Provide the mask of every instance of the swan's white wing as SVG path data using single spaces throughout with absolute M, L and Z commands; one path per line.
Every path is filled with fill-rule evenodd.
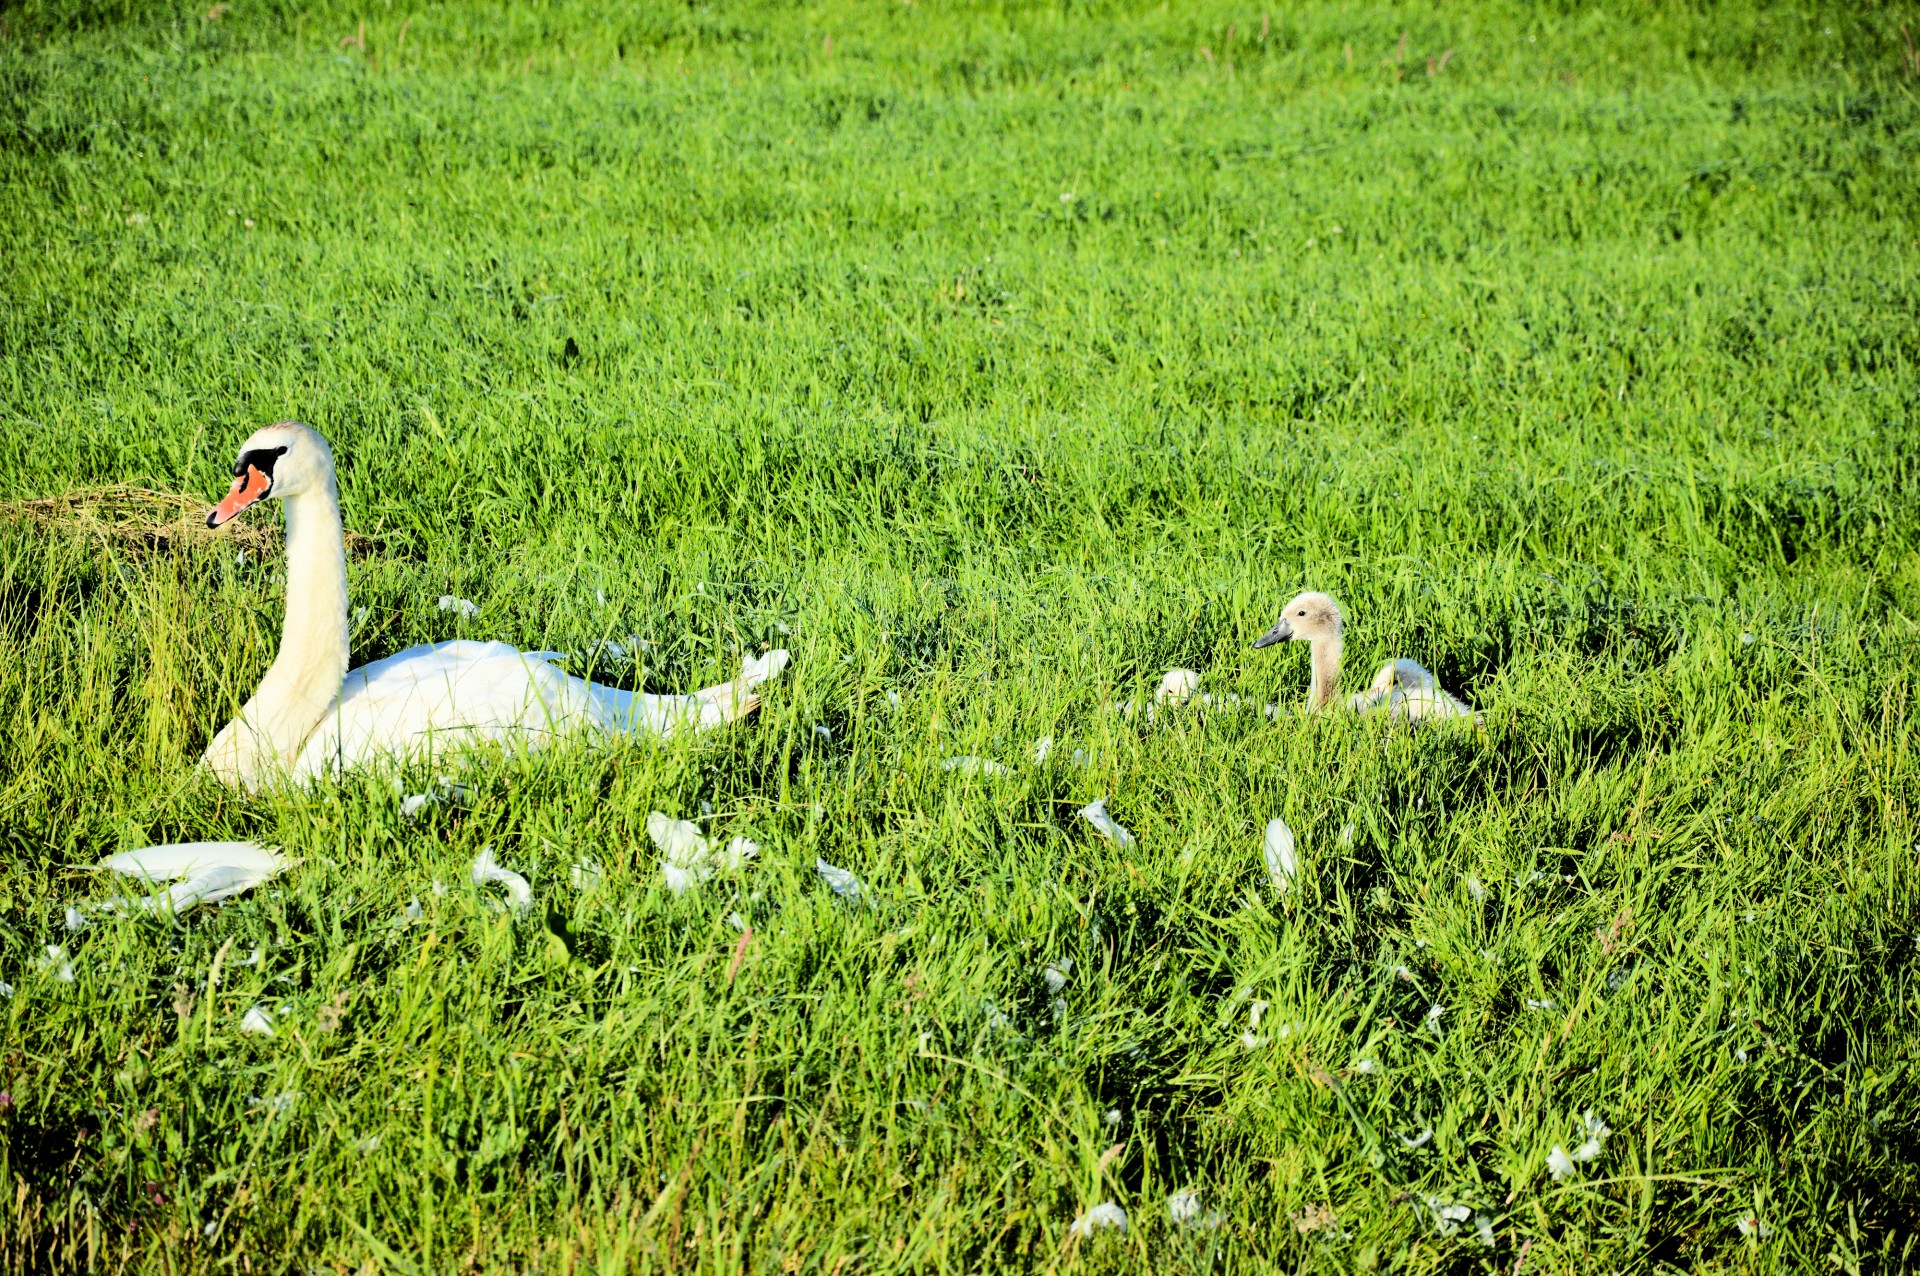
M 208 869 L 229 867 L 271 875 L 286 866 L 287 861 L 277 853 L 252 842 L 235 841 L 231 842 L 201 842 L 159 845 L 121 852 L 102 861 L 97 867 L 150 882 L 169 881 L 192 876 Z
M 381 760 L 420 757 L 448 748 L 493 741 L 513 747 L 537 747 L 556 736 L 583 731 L 668 733 L 682 726 L 711 726 L 735 717 L 758 702 L 751 689 L 780 674 L 788 662 L 788 652 L 779 649 L 743 663 L 741 675 L 733 682 L 687 696 L 654 696 L 611 688 L 569 676 L 549 662 L 555 652 L 526 653 L 502 642 L 457 641 L 413 647 L 348 673 L 337 701 L 300 751 L 292 770 L 298 778 Z
M 491 741 L 536 744 L 551 735 L 584 728 L 610 728 L 590 684 L 570 677 L 550 664 L 503 643 L 458 641 L 413 647 L 348 673 L 337 701 L 303 747 L 292 769 L 300 778 L 343 767 L 350 768 L 382 758 L 421 757 L 448 746 Z

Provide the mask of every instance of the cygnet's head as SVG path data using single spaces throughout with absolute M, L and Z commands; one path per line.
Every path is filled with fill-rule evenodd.
M 207 517 L 207 527 L 217 528 L 262 499 L 293 497 L 331 482 L 334 470 L 330 449 L 324 438 L 314 429 L 297 422 L 282 422 L 258 430 L 242 444 L 233 472 L 235 476 L 231 489 Z
M 1175 668 L 1166 672 L 1155 695 L 1155 701 L 1162 704 L 1169 703 L 1184 704 L 1198 689 L 1201 677 L 1197 671 L 1185 668 Z
M 1280 619 L 1253 644 L 1254 648 L 1262 648 L 1284 641 L 1315 642 L 1340 638 L 1342 630 L 1341 614 L 1333 599 L 1324 593 L 1306 591 L 1287 603 Z

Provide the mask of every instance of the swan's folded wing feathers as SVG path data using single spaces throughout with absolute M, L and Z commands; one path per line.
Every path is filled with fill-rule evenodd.
M 689 696 L 649 696 L 574 678 L 550 662 L 555 652 L 524 652 L 506 643 L 459 640 L 412 647 L 348 673 L 338 702 L 304 746 L 294 768 L 296 775 L 309 776 L 340 767 L 353 768 L 382 758 L 401 759 L 457 745 L 491 741 L 537 747 L 556 735 L 585 730 L 668 734 L 687 725 L 709 726 L 743 715 L 759 703 L 751 688 L 778 675 L 789 659 L 782 649 L 743 662 L 741 675 L 732 682 Z
M 348 673 L 338 702 L 302 751 L 295 773 L 310 774 L 342 764 L 350 768 L 386 755 L 398 758 L 430 751 L 445 743 L 534 738 L 585 726 L 609 728 L 584 682 L 506 643 L 461 640 L 413 647 Z

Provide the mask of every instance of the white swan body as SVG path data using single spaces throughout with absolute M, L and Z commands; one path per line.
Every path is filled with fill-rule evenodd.
M 1335 703 L 1343 641 L 1343 619 L 1337 604 L 1326 593 L 1310 592 L 1299 595 L 1287 604 L 1279 621 L 1253 644 L 1256 649 L 1284 641 L 1309 642 L 1311 675 L 1308 709 L 1316 712 Z M 1401 657 L 1382 666 L 1367 691 L 1351 696 L 1344 705 L 1351 712 L 1363 715 L 1384 712 L 1390 719 L 1414 722 L 1467 718 L 1481 725 L 1482 715 L 1441 688 L 1435 675 L 1417 662 Z
M 331 451 L 319 433 L 295 422 L 258 430 L 242 447 L 232 489 L 207 520 L 216 527 L 260 499 L 281 499 L 287 521 L 287 600 L 281 647 L 256 692 L 210 744 L 201 764 L 229 784 L 249 789 L 387 762 L 428 758 L 446 749 L 489 743 L 532 749 L 566 734 L 668 733 L 717 725 L 749 714 L 760 702 L 754 689 L 783 671 L 789 654 L 780 649 L 744 662 L 736 679 L 686 696 L 654 696 L 611 688 L 569 676 L 549 662 L 555 652 L 524 653 L 504 643 L 463 641 L 417 646 L 348 673 L 347 600 L 344 544 Z
M 349 672 L 338 695 L 291 763 L 290 778 L 303 779 L 464 746 L 497 743 L 512 749 L 536 747 L 566 735 L 638 733 L 664 736 L 723 724 L 759 702 L 751 689 L 777 675 L 788 661 L 784 649 L 744 663 L 739 679 L 686 696 L 659 696 L 625 691 L 570 676 L 549 662 L 556 652 L 527 653 L 501 642 L 454 641 L 413 647 Z

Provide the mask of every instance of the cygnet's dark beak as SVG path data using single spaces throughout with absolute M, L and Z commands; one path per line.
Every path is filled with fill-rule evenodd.
M 1281 642 L 1290 640 L 1294 635 L 1290 623 L 1284 617 L 1252 644 L 1254 649 L 1260 649 Z

